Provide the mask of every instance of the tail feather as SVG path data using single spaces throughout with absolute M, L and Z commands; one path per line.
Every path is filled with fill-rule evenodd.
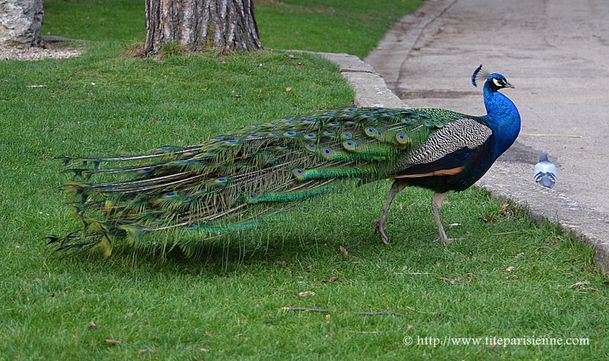
M 364 181 L 386 178 L 391 175 L 396 159 L 424 142 L 433 128 L 441 127 L 443 123 L 434 123 L 426 113 L 408 109 L 351 108 L 302 117 L 285 118 L 270 123 L 249 127 L 233 134 L 218 137 L 192 147 L 164 147 L 153 153 L 122 157 L 62 158 L 67 168 L 77 176 L 85 176 L 84 180 L 68 182 L 63 189 L 77 196 L 77 213 L 84 225 L 82 230 L 62 237 L 49 237 L 49 243 L 58 245 L 59 250 L 86 249 L 100 245 L 105 254 L 109 254 L 117 240 L 126 239 L 141 245 L 153 244 L 161 233 L 165 233 L 169 243 L 185 237 L 202 239 L 216 234 L 253 228 L 274 219 L 294 202 L 337 191 L 337 181 L 358 178 Z

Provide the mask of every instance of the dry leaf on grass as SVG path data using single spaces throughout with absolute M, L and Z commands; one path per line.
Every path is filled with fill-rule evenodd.
M 338 280 L 340 278 L 337 276 L 334 276 L 330 277 L 331 278 L 321 280 L 321 284 L 322 283 L 334 282 Z
M 95 321 L 91 321 L 88 325 L 88 327 L 93 329 L 97 328 L 97 325 Z
M 452 279 L 445 277 L 440 276 L 437 278 L 443 281 L 452 285 L 454 285 L 463 281 L 464 279 L 464 277 L 459 275 Z
M 580 281 L 575 283 L 570 286 L 570 288 L 582 288 L 582 287 L 590 285 L 590 282 L 586 280 L 582 281 Z
M 474 282 L 474 278 L 472 273 L 467 273 L 467 279 L 466 283 L 469 285 L 470 285 Z
M 505 217 L 509 215 L 509 203 L 505 202 L 501 205 L 499 212 L 498 212 L 500 216 Z
M 311 291 L 301 291 L 303 292 L 299 292 L 298 295 L 300 297 L 310 297 L 315 296 L 315 292 Z
M 506 268 L 505 271 L 508 272 L 512 272 L 517 268 L 514 266 L 510 266 Z
M 344 257 L 348 257 L 349 255 L 349 253 L 345 247 L 341 246 L 340 245 L 339 249 L 341 253 Z
M 105 343 L 108 345 L 113 346 L 119 345 L 121 342 L 120 340 L 110 339 L 105 339 Z
M 484 223 L 493 223 L 495 221 L 495 217 L 492 215 L 486 215 L 482 217 L 481 218 Z
M 307 266 L 306 271 L 307 273 L 311 273 L 313 271 L 313 267 L 311 264 Z

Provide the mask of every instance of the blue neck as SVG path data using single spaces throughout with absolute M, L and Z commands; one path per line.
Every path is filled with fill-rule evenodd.
M 485 105 L 487 113 L 484 117 L 493 131 L 495 139 L 494 150 L 494 157 L 497 158 L 511 146 L 518 136 L 520 129 L 520 115 L 517 108 L 511 100 L 504 95 L 492 89 L 488 80 L 484 86 L 483 92 Z

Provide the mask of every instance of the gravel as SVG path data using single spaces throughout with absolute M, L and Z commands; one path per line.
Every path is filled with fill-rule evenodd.
M 0 47 L 0 61 L 5 60 L 11 60 L 34 61 L 48 59 L 59 59 L 79 56 L 84 51 L 83 49 L 64 47 L 48 47 L 41 47 L 43 48 L 33 47 Z

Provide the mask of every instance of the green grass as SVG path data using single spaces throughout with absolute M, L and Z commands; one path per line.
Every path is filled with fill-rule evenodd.
M 230 130 L 267 119 L 346 105 L 354 96 L 333 66 L 309 56 L 290 57 L 280 51 L 222 57 L 212 54 L 170 57 L 163 60 L 117 57 L 140 30 L 127 13 L 110 13 L 109 18 L 122 20 L 107 41 L 103 29 L 79 25 L 98 10 L 127 8 L 128 2 L 68 2 L 46 1 L 45 28 L 58 35 L 97 40 L 83 57 L 59 61 L 27 62 L 0 61 L 0 121 L 0 210 L 0 360 L 37 359 L 155 359 L 396 359 L 466 360 L 605 359 L 609 356 L 607 279 L 593 268 L 592 250 L 548 224 L 536 225 L 521 211 L 492 200 L 487 193 L 475 189 L 447 197 L 451 204 L 443 209 L 445 222 L 462 224 L 448 230 L 449 236 L 463 238 L 452 245 L 437 244 L 428 191 L 409 189 L 398 195 L 387 226 L 392 245 L 381 246 L 370 222 L 380 213 L 389 184 L 383 181 L 306 202 L 294 209 L 278 225 L 202 243 L 202 256 L 186 260 L 176 254 L 163 261 L 150 255 L 133 258 L 127 248 L 108 259 L 84 254 L 70 256 L 53 253 L 42 241 L 47 234 L 68 232 L 78 225 L 58 188 L 68 179 L 55 155 L 124 154 L 150 150 L 166 144 L 187 145 Z M 405 346 L 402 341 L 406 337 L 421 337 L 588 337 L 589 346 Z M 296 6 L 291 2 L 259 5 L 260 13 L 277 11 L 272 24 L 261 24 L 261 29 L 287 25 L 292 17 L 306 23 L 309 18 L 292 12 L 317 14 L 325 2 Z M 369 46 L 321 41 L 318 35 L 307 35 L 301 48 L 348 49 L 364 52 Z M 395 8 L 365 9 L 369 1 L 353 1 L 374 19 L 400 15 Z M 285 305 L 331 309 L 331 314 L 280 312 Z M 352 312 L 395 311 L 403 316 L 361 316 Z M 295 48 L 269 32 L 267 45 Z M 303 290 L 316 292 L 312 297 L 298 297 Z M 119 346 L 107 345 L 106 339 L 120 340 Z M 335 275 L 338 281 L 321 283 Z
M 268 48 L 337 52 L 345 52 L 363 57 L 374 48 L 389 26 L 406 13 L 414 11 L 423 0 L 377 0 L 373 1 L 329 0 L 265 0 L 256 2 L 256 17 L 263 45 Z M 43 33 L 79 39 L 102 41 L 107 40 L 134 41 L 144 41 L 145 35 L 144 0 L 44 0 L 45 12 Z

